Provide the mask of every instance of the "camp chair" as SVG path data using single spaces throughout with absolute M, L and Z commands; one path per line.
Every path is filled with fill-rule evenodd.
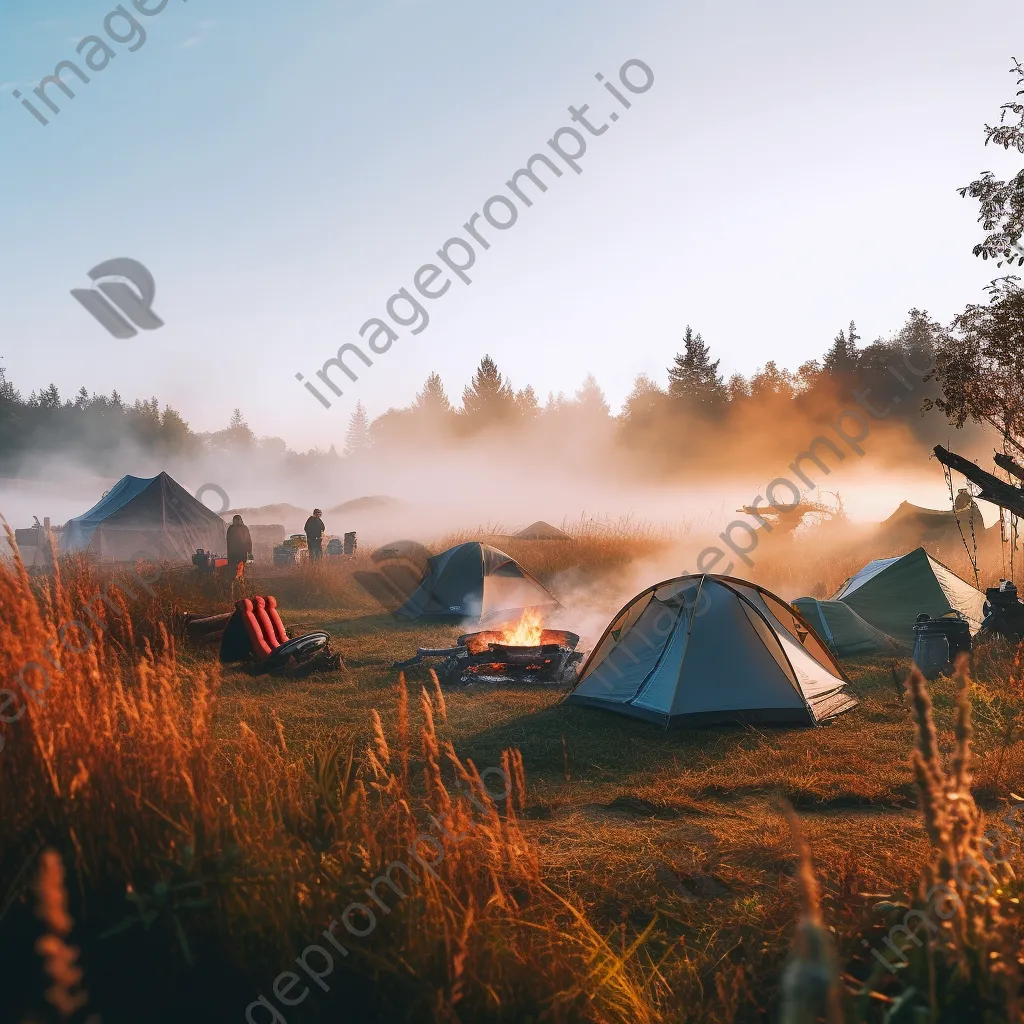
M 340 656 L 331 654 L 329 647 L 331 636 L 325 631 L 314 631 L 290 640 L 278 612 L 275 598 L 268 595 L 242 599 L 236 602 L 236 610 L 225 631 L 221 649 L 221 661 L 238 661 L 250 654 L 255 658 L 257 672 L 278 672 L 301 667 L 302 671 L 314 671 L 320 668 L 340 668 Z M 247 642 L 244 646 L 241 642 L 243 634 Z

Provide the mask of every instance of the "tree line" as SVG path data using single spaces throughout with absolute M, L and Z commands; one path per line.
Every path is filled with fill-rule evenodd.
M 374 448 L 383 451 L 462 440 L 497 429 L 507 434 L 521 429 L 556 438 L 574 434 L 660 454 L 670 460 L 680 457 L 679 424 L 729 425 L 755 411 L 761 423 L 783 422 L 797 413 L 813 422 L 834 412 L 837 402 L 849 403 L 851 394 L 886 396 L 898 389 L 900 366 L 930 367 L 922 400 L 892 407 L 891 417 L 924 442 L 929 428 L 921 412 L 937 408 L 955 427 L 975 423 L 996 430 L 1005 449 L 1024 456 L 1024 295 L 1017 276 L 1007 273 L 989 285 L 989 302 L 968 305 L 947 327 L 935 323 L 924 310 L 911 309 L 905 324 L 890 337 L 863 346 L 854 322 L 839 332 L 821 356 L 790 371 L 771 360 L 749 377 L 736 373 L 725 380 L 708 342 L 688 325 L 662 381 L 638 375 L 619 414 L 614 416 L 596 379 L 589 373 L 573 396 L 549 393 L 543 405 L 531 384 L 516 390 L 489 355 L 484 355 L 457 403 L 450 399 L 438 374 L 430 374 L 408 407 L 392 408 L 372 421 L 358 403 L 347 430 L 342 454 L 356 460 Z M 91 396 L 83 386 L 74 398 L 63 398 L 54 384 L 24 399 L 0 366 L 0 475 L 23 471 L 33 455 L 66 454 L 102 472 L 122 471 L 125 442 L 143 452 L 171 459 L 209 454 L 248 452 L 300 466 L 341 458 L 335 449 L 296 454 L 278 437 L 257 438 L 237 408 L 223 431 L 195 433 L 179 412 L 153 398 L 126 403 L 117 393 Z M 973 253 L 1001 268 L 1024 267 L 1024 168 L 1005 182 L 986 172 L 958 192 L 977 201 L 984 237 Z M 1019 88 L 1012 100 L 1002 106 L 999 124 L 985 127 L 986 142 L 1024 152 L 1024 66 L 1015 60 L 1011 69 Z
M 668 432 L 679 416 L 723 422 L 747 405 L 809 409 L 853 386 L 883 388 L 892 384 L 886 366 L 900 364 L 905 355 L 923 362 L 933 358 L 943 332 L 924 312 L 912 310 L 907 323 L 894 337 L 859 349 L 855 323 L 840 332 L 820 360 L 810 360 L 792 372 L 771 361 L 748 378 L 736 373 L 726 381 L 701 334 L 688 327 L 661 383 L 640 374 L 619 414 L 614 416 L 598 381 L 589 373 L 572 396 L 550 393 L 542 404 L 532 386 L 515 389 L 489 355 L 484 355 L 457 402 L 450 400 L 439 374 L 431 373 L 408 407 L 392 408 L 372 421 L 360 403 L 350 418 L 342 453 L 355 458 L 372 449 L 436 444 L 440 436 L 456 441 L 496 429 L 506 433 L 525 428 L 558 434 L 579 426 L 590 430 L 602 424 L 621 444 L 649 444 L 652 436 Z M 24 398 L 0 366 L 0 472 L 22 466 L 27 455 L 71 454 L 86 464 L 105 471 L 124 454 L 124 444 L 159 457 L 188 459 L 205 454 L 257 453 L 270 458 L 295 457 L 281 437 L 257 437 L 237 408 L 224 430 L 207 433 L 194 432 L 180 412 L 154 398 L 127 403 L 118 393 L 90 395 L 84 387 L 72 398 L 63 398 L 55 384 Z M 918 413 L 908 405 L 901 414 L 912 422 Z M 308 453 L 339 457 L 334 447 L 327 453 Z

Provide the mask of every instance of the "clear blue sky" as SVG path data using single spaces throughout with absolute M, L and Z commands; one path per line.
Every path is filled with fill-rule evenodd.
M 407 401 L 433 369 L 456 397 L 485 351 L 517 385 L 571 393 L 591 371 L 616 406 L 641 370 L 661 380 L 687 322 L 702 332 L 727 371 L 749 372 L 770 358 L 790 367 L 819 352 L 852 317 L 866 340 L 898 327 L 913 304 L 945 320 L 980 294 L 993 269 L 972 258 L 976 210 L 954 192 L 986 167 L 1002 173 L 1013 166 L 1004 153 L 984 149 L 981 128 L 1011 94 L 1010 56 L 1024 54 L 1024 11 L 1017 0 L 984 0 L 968 10 L 950 0 L 875 0 L 845 5 L 798 2 L 673 3 L 668 0 L 487 3 L 471 0 L 357 2 L 238 0 L 174 0 L 143 23 L 148 39 L 135 53 L 114 42 L 115 58 L 76 93 L 45 128 L 18 104 L 12 89 L 28 94 L 88 34 L 101 34 L 112 0 L 5 0 L 0 10 L 0 357 L 24 393 L 54 381 L 66 395 L 80 388 L 169 401 L 198 430 L 219 429 L 238 405 L 258 434 L 278 434 L 303 447 L 340 441 L 356 398 L 374 414 Z M 589 102 L 597 125 L 618 106 L 593 75 L 612 79 L 629 58 L 646 61 L 655 85 L 587 148 L 581 176 L 567 172 L 477 259 L 470 288 L 458 281 L 429 307 L 431 325 L 414 338 L 408 332 L 326 411 L 293 378 L 313 373 L 384 304 L 493 193 L 569 119 L 566 107 Z M 112 338 L 69 296 L 95 264 L 120 255 L 138 259 L 153 271 L 162 329 L 125 341 Z

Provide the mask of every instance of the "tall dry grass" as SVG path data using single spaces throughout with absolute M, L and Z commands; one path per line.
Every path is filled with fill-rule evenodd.
M 439 687 L 409 695 L 402 679 L 391 707 L 345 734 L 326 735 L 307 753 L 295 753 L 274 714 L 214 729 L 220 677 L 216 664 L 183 664 L 165 627 L 135 644 L 130 611 L 116 617 L 127 642 L 113 639 L 101 606 L 90 643 L 64 628 L 103 580 L 79 565 L 71 582 L 63 565 L 39 588 L 17 563 L 0 567 L 0 610 L 7 638 L 0 652 L 0 674 L 17 698 L 6 707 L 0 775 L 0 945 L 9 950 L 33 948 L 31 879 L 40 851 L 51 850 L 64 861 L 73 920 L 59 937 L 80 947 L 90 1009 L 109 1021 L 236 1018 L 352 902 L 366 902 L 365 888 L 389 863 L 411 860 L 419 835 L 432 834 L 444 854 L 368 937 L 348 939 L 351 955 L 338 963 L 329 994 L 316 990 L 304 1008 L 304 1020 L 335 1019 L 340 998 L 361 1019 L 615 1021 L 658 1022 L 668 987 L 639 935 L 628 947 L 614 946 L 592 926 L 571 894 L 558 895 L 543 880 L 537 851 L 518 826 L 526 782 L 518 752 L 506 749 L 499 767 L 512 782 L 507 800 L 495 801 L 472 762 L 463 761 L 444 734 L 446 710 Z M 36 1014 L 42 1004 L 27 972 L 23 986 L 7 993 L 8 1008 Z M 50 665 L 53 679 L 44 687 L 25 664 Z
M 997 826 L 988 823 L 973 794 L 971 679 L 964 654 L 957 665 L 952 748 L 945 757 L 926 680 L 914 666 L 905 682 L 915 726 L 915 745 L 910 757 L 929 849 L 914 893 L 896 896 L 876 906 L 890 927 L 887 935 L 874 928 L 874 954 L 860 954 L 842 975 L 830 953 L 831 939 L 824 933 L 809 853 L 790 810 L 790 817 L 799 857 L 803 913 L 783 990 L 783 1020 L 788 1024 L 811 1024 L 824 1012 L 830 1024 L 926 1020 L 940 1024 L 1013 1022 L 1024 1018 L 1024 886 L 1019 809 Z M 845 1010 L 833 995 L 841 980 L 845 982 Z

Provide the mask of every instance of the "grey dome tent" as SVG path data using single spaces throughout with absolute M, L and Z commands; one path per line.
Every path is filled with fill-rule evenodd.
M 67 522 L 61 534 L 60 547 L 61 553 L 86 552 L 104 560 L 125 562 L 140 558 L 174 561 L 189 561 L 195 550 L 224 551 L 226 537 L 225 523 L 218 515 L 182 487 L 163 471 L 154 478 L 123 477 L 91 510 Z
M 897 652 L 902 646 L 897 640 L 866 622 L 852 607 L 840 601 L 830 601 L 807 597 L 795 599 L 792 604 L 803 616 L 834 654 L 840 657 L 852 657 Z
M 771 593 L 747 581 L 716 575 L 687 575 L 652 586 L 633 599 L 618 613 L 581 669 L 579 681 L 565 700 L 569 703 L 600 707 L 668 726 L 742 722 L 817 724 L 854 707 L 858 701 L 844 689 L 847 679 L 837 661 L 798 612 Z
M 537 521 L 513 535 L 514 539 L 523 540 L 556 540 L 563 541 L 571 539 L 565 532 L 543 521 Z
M 919 613 L 926 613 L 932 617 L 940 617 L 952 611 L 960 611 L 971 625 L 972 633 L 980 628 L 985 596 L 920 547 L 904 555 L 871 561 L 844 583 L 832 598 L 847 604 L 872 626 L 903 642 L 913 643 L 913 625 Z
M 458 545 L 428 559 L 427 570 L 419 586 L 395 614 L 405 619 L 438 618 L 483 622 L 518 613 L 530 607 L 559 608 L 559 602 L 533 577 L 507 554 L 486 544 L 470 542 Z

